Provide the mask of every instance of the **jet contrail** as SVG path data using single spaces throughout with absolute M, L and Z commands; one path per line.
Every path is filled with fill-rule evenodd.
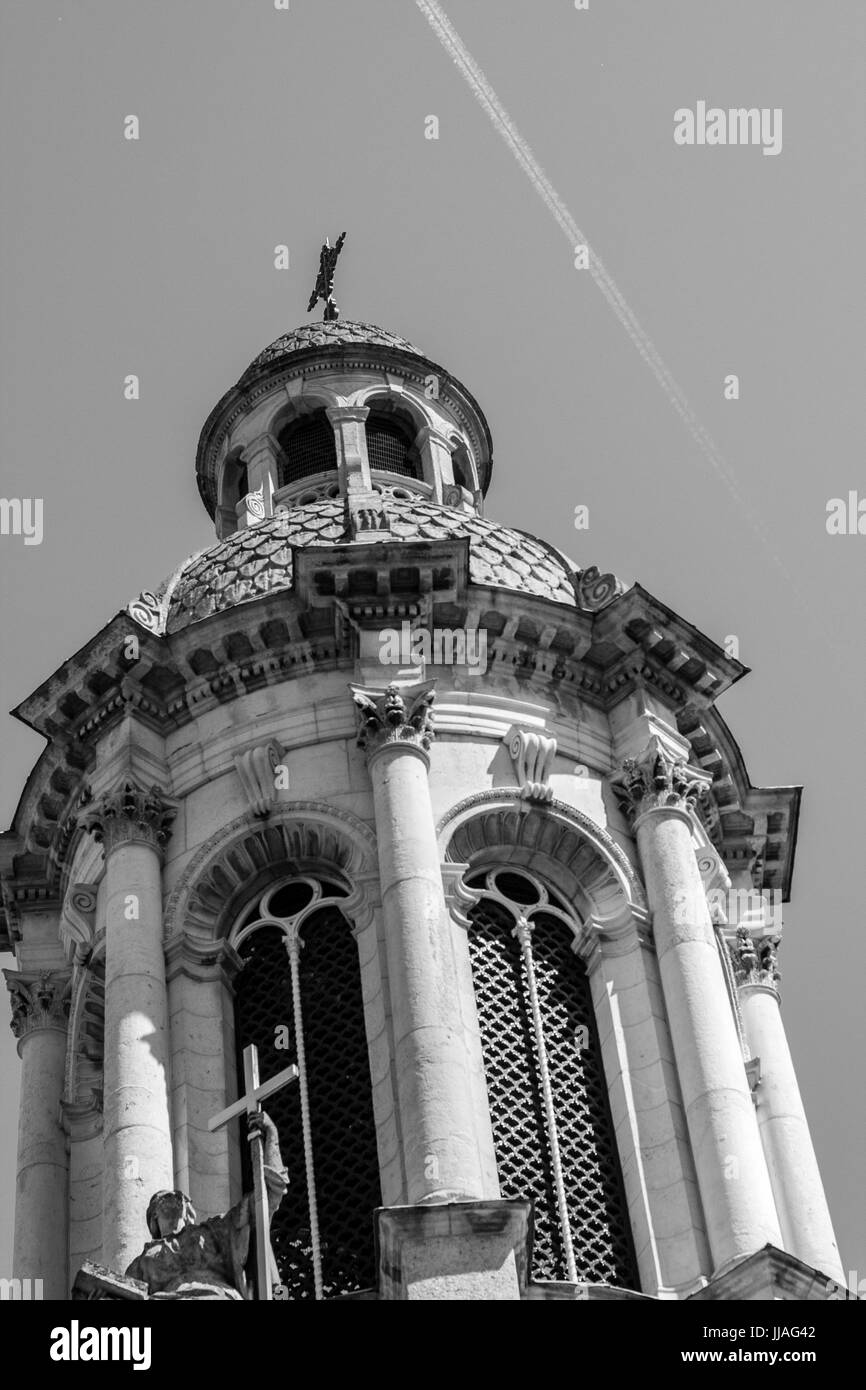
M 436 0 L 416 0 L 416 4 L 426 18 L 443 47 L 458 67 L 477 100 L 569 240 L 571 247 L 586 246 L 589 272 L 633 344 L 650 368 L 669 401 L 691 434 L 701 451 L 746 517 L 750 525 L 765 546 L 770 545 L 770 538 L 760 519 L 751 511 L 719 449 L 695 415 L 686 397 L 600 259 L 594 251 L 545 173 L 530 147 L 522 137 L 485 76 L 466 48 L 450 21 Z M 770 551 L 774 562 L 789 582 L 791 578 L 781 559 Z

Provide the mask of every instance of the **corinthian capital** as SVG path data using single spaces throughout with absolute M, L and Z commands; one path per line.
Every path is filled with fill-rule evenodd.
M 368 760 L 387 745 L 408 744 L 427 751 L 434 736 L 432 708 L 435 682 L 431 681 L 412 686 L 401 687 L 393 683 L 383 692 L 354 685 L 350 686 L 356 710 L 358 725 L 358 746 L 366 751 Z
M 729 946 L 730 952 L 738 985 L 762 985 L 778 992 L 778 985 L 781 978 L 778 966 L 778 947 L 781 940 L 778 936 L 754 940 L 747 927 L 739 927 L 733 942 Z
M 145 791 L 128 781 L 122 786 L 98 799 L 91 807 L 85 821 L 86 828 L 99 843 L 104 843 L 107 854 L 118 844 L 131 841 L 142 841 L 160 849 L 168 841 L 176 811 L 175 806 L 156 785 Z
M 659 739 L 654 737 L 638 757 L 624 759 L 620 776 L 614 780 L 628 813 L 635 815 L 657 809 L 686 810 L 704 791 L 704 782 L 692 772 L 685 762 L 674 757 L 664 748 Z
M 62 972 L 17 972 L 4 969 L 3 974 L 10 994 L 12 1011 L 11 1028 L 16 1038 L 20 1040 L 39 1029 L 51 1028 L 65 1031 L 69 1010 L 69 975 Z

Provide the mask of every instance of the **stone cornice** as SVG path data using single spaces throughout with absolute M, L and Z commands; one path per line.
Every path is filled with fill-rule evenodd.
M 77 803 L 99 739 L 132 710 L 142 723 L 164 735 L 254 690 L 334 669 L 355 675 L 354 637 L 334 605 L 332 629 L 322 622 L 328 606 L 317 607 L 312 628 L 296 592 L 275 591 L 217 613 L 165 638 L 141 629 L 128 614 L 119 615 L 16 710 L 17 715 L 51 741 L 31 775 L 15 816 L 15 836 L 4 837 L 11 851 L 2 870 L 8 881 L 5 913 L 0 910 L 0 940 L 4 924 L 10 941 L 18 928 L 18 904 L 54 902 L 78 829 Z M 686 678 L 700 682 L 705 639 L 695 648 L 695 660 L 680 664 L 675 641 L 649 622 L 666 611 L 642 594 L 623 593 L 594 616 L 535 595 L 468 582 L 458 613 L 446 606 L 440 613 L 434 589 L 430 617 L 432 625 L 471 627 L 502 612 L 502 630 L 488 629 L 488 672 L 475 683 L 510 684 L 515 696 L 556 704 L 577 700 L 602 713 L 638 681 L 665 701 L 695 753 L 690 762 L 712 779 L 712 797 L 698 808 L 707 831 L 731 871 L 755 866 L 762 876 L 756 886 L 779 889 L 787 900 L 792 870 L 800 788 L 751 788 L 737 747 L 719 714 Z M 629 674 L 623 666 L 597 664 L 597 657 L 620 646 L 624 662 L 641 663 L 645 674 Z M 124 660 L 124 643 L 134 634 L 141 648 L 137 663 Z M 462 733 L 447 718 L 447 736 Z M 720 655 L 731 671 L 744 669 Z M 667 694 L 655 678 L 675 688 Z M 622 679 L 612 695 L 605 687 Z

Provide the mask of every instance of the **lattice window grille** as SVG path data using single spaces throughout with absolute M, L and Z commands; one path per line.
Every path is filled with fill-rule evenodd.
M 575 949 L 577 920 L 565 903 L 530 870 L 497 868 L 468 875 L 466 885 L 484 892 L 471 914 L 470 949 L 502 1196 L 535 1196 L 533 1276 L 639 1287 L 630 1229 L 588 981 Z
M 278 437 L 281 452 L 278 461 L 278 488 L 283 487 L 320 473 L 336 471 L 338 463 L 334 430 L 324 411 L 318 411 L 291 422 L 282 429 Z
M 272 1224 L 272 1240 L 281 1276 L 291 1298 L 327 1298 L 372 1284 L 372 1211 L 381 1201 L 357 950 L 345 908 L 346 891 L 341 885 L 302 875 L 270 887 L 239 919 L 229 939 L 247 966 L 255 958 L 267 979 L 258 999 L 244 999 L 244 971 L 236 983 L 238 1010 L 238 1056 L 250 1040 L 259 1044 L 263 1081 L 293 1060 L 299 1068 L 298 1084 L 272 1096 L 267 1107 L 277 1122 L 292 1185 Z M 275 1053 L 275 1030 L 289 1019 L 290 1049 Z M 327 1047 L 308 1057 L 308 1036 L 320 1039 L 325 1032 Z M 320 1189 L 325 1192 L 325 1226 L 322 1231 Z

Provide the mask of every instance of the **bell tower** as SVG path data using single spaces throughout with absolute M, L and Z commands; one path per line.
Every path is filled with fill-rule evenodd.
M 338 317 L 332 271 L 342 240 L 324 253 L 316 293 L 326 317 L 276 338 L 220 399 L 202 428 L 194 469 L 217 539 L 121 611 L 14 711 L 47 740 L 0 847 L 3 945 L 16 959 L 5 973 L 24 1076 L 19 1124 L 16 1276 L 44 1280 L 46 1297 L 67 1298 L 85 1261 L 123 1272 L 142 1252 L 154 1192 L 182 1192 L 186 1221 L 208 1222 L 240 1209 L 253 1179 L 236 1127 L 209 1124 L 238 1098 L 244 1049 L 255 1043 L 264 1081 L 294 1063 L 300 1080 L 267 1101 L 290 1178 L 270 1224 L 283 1299 L 703 1300 L 826 1298 L 843 1275 L 780 1012 L 781 905 L 790 896 L 801 789 L 754 787 L 717 703 L 745 668 L 651 593 L 482 514 L 492 475 L 492 436 L 478 403 L 453 374 L 394 332 Z M 235 1297 L 229 1265 L 212 1278 Z M 191 1297 L 180 1275 L 167 1296 Z

